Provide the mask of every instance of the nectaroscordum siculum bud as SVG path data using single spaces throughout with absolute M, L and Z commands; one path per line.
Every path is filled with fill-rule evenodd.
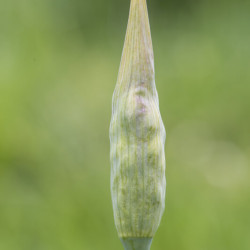
M 111 190 L 115 224 L 120 238 L 126 250 L 149 250 L 154 235 L 160 223 L 165 206 L 165 191 L 166 187 L 165 172 L 165 156 L 164 149 L 166 133 L 160 114 L 158 96 L 155 84 L 154 59 L 146 0 L 131 0 L 130 12 L 124 47 L 117 82 L 113 96 L 112 109 L 112 115 L 110 127 L 110 136 L 111 150 L 110 154 L 111 164 Z

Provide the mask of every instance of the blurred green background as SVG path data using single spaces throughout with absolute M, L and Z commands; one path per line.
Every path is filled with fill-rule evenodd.
M 116 81 L 125 34 L 130 0 L 12 0 L 8 1 L 0 0 L 0 250 L 91 250 L 104 249 L 115 250 L 122 249 L 114 225 L 110 193 L 109 137 L 108 133 L 111 114 L 111 100 Z M 156 82 L 159 95 L 161 112 L 167 131 L 166 153 L 167 159 L 167 179 L 166 210 L 160 227 L 153 241 L 152 249 L 187 250 L 250 250 L 250 142 L 250 1 L 236 0 L 223 1 L 165 0 L 148 0 L 149 13 L 155 54 Z

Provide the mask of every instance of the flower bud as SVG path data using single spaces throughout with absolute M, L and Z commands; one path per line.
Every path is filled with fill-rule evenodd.
M 145 250 L 150 248 L 151 240 L 155 233 L 159 225 L 165 206 L 165 190 L 166 186 L 165 173 L 165 156 L 164 152 L 165 136 L 165 129 L 160 115 L 158 95 L 155 84 L 154 61 L 152 45 L 146 0 L 131 0 L 130 12 L 128 25 L 118 78 L 115 90 L 113 95 L 112 110 L 112 115 L 110 127 L 110 136 L 111 150 L 110 154 L 111 162 L 111 187 L 112 199 L 115 222 L 119 237 L 122 239 L 125 249 Z

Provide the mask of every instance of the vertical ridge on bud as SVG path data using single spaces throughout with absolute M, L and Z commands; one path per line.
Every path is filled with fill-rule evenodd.
M 148 16 L 146 0 L 131 0 L 129 19 L 127 29 L 117 82 L 113 96 L 112 107 L 112 115 L 110 127 L 110 136 L 111 150 L 110 154 L 111 164 L 111 191 L 115 222 L 119 237 L 127 247 L 133 245 L 151 243 L 151 239 L 154 235 L 159 225 L 165 206 L 165 189 L 166 185 L 165 176 L 165 156 L 164 152 L 165 138 L 165 129 L 160 115 L 158 95 L 155 84 L 154 59 L 150 28 Z M 136 250 L 141 248 L 136 247 Z

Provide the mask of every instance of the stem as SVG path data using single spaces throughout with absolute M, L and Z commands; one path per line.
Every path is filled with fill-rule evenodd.
M 121 241 L 123 245 L 125 250 L 150 250 L 151 245 L 152 241 L 152 238 L 121 238 Z

